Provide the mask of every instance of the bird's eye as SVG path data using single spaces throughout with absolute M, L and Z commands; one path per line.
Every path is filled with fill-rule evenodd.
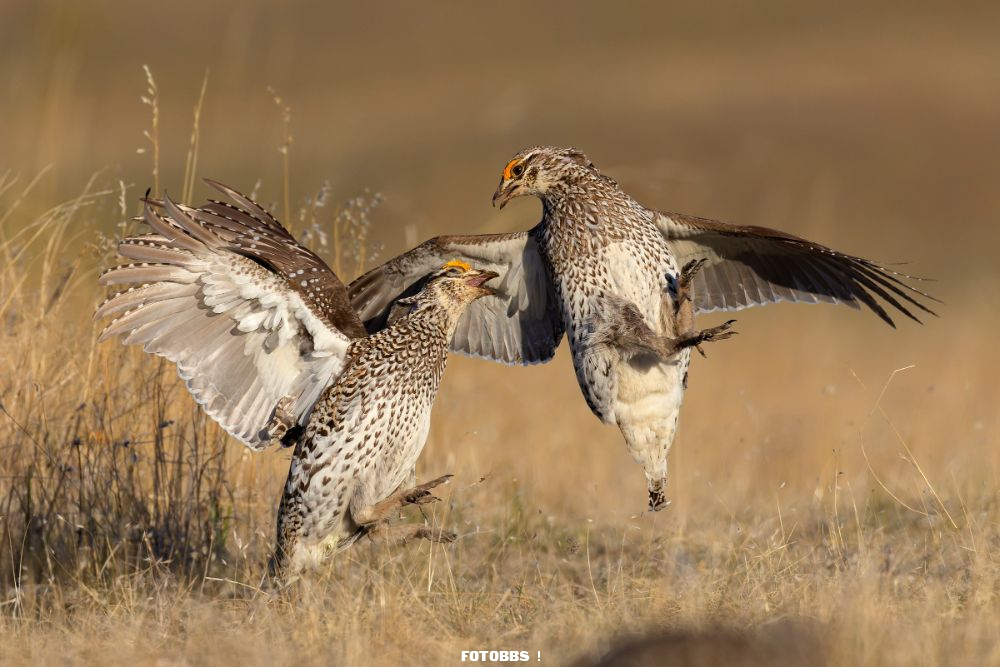
M 457 276 L 461 274 L 462 270 L 456 267 L 451 267 L 453 268 L 449 268 L 447 274 L 451 276 Z
M 511 168 L 511 173 L 515 178 L 521 176 L 524 172 L 525 168 L 523 163 L 519 163 Z

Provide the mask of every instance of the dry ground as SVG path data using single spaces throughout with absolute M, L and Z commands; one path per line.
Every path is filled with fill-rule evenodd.
M 914 5 L 802 10 L 799 4 L 602 7 L 581 4 L 369 7 L 180 3 L 145 13 L 123 3 L 8 3 L 0 11 L 0 395 L 0 659 L 5 663 L 255 664 L 454 663 L 464 650 L 525 650 L 545 664 L 587 664 L 603 655 L 624 659 L 621 642 L 653 635 L 652 663 L 698 653 L 707 665 L 737 658 L 794 664 L 999 664 L 1000 393 L 998 221 L 1000 217 L 1000 47 L 995 10 L 969 5 L 950 14 Z M 96 267 L 110 260 L 108 241 L 148 185 L 183 194 L 195 172 L 253 190 L 312 239 L 347 278 L 381 245 L 383 257 L 436 232 L 522 229 L 537 219 L 537 204 L 518 201 L 499 214 L 486 203 L 506 158 L 526 143 L 576 143 L 646 204 L 776 227 L 884 261 L 910 260 L 913 273 L 934 277 L 942 318 L 889 330 L 869 315 L 841 308 L 777 306 L 738 314 L 740 335 L 696 360 L 671 466 L 670 509 L 644 514 L 645 484 L 614 429 L 599 425 L 579 397 L 565 348 L 550 365 L 515 370 L 457 357 L 449 368 L 419 475 L 456 474 L 430 518 L 462 533 L 455 545 L 359 546 L 286 600 L 268 600 L 254 593 L 269 545 L 288 452 L 245 453 L 196 411 L 170 367 L 112 343 L 95 345 Z M 157 147 L 144 139 L 152 109 L 138 101 L 147 62 L 158 81 Z M 206 66 L 210 68 L 194 167 L 188 163 L 192 115 Z M 366 214 L 363 204 L 336 211 L 369 186 L 386 200 Z M 267 84 L 293 109 L 287 126 Z M 306 200 L 332 179 L 324 207 Z

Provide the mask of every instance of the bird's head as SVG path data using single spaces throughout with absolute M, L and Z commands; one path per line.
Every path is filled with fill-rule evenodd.
M 453 305 L 464 306 L 482 297 L 495 294 L 495 290 L 484 284 L 499 275 L 496 272 L 474 268 L 464 261 L 458 260 L 453 260 L 448 262 L 430 276 L 423 291 L 436 300 L 447 305 Z
M 594 166 L 583 152 L 574 148 L 535 147 L 521 150 L 504 167 L 497 190 L 493 196 L 493 205 L 502 208 L 513 198 L 526 195 L 533 195 L 543 199 L 562 193 L 579 180 L 582 175 L 594 171 Z

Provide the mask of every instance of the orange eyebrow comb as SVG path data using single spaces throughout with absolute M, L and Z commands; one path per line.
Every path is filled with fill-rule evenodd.
M 508 163 L 504 169 L 503 174 L 504 179 L 508 180 L 512 178 L 512 171 L 513 167 L 517 165 L 521 161 L 518 159 L 513 159 Z

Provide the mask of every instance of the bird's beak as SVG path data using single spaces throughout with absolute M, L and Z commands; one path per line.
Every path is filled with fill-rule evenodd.
M 489 295 L 495 294 L 496 292 L 493 288 L 487 287 L 483 284 L 494 278 L 497 278 L 499 274 L 495 272 L 486 270 L 487 271 L 480 271 L 466 280 L 467 284 L 473 287 L 479 288 Z
M 508 201 L 513 198 L 517 189 L 516 185 L 510 184 L 505 189 L 505 183 L 511 183 L 502 178 L 493 196 L 492 201 L 494 208 L 499 204 L 499 208 L 502 210 Z

